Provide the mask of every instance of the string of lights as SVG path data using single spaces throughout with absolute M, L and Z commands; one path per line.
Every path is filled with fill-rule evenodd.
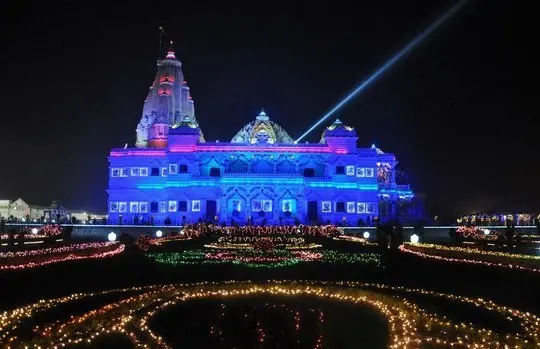
M 0 254 L 0 270 L 20 270 L 38 267 L 61 262 L 85 259 L 98 259 L 113 256 L 121 253 L 125 250 L 125 245 L 114 242 L 106 242 L 102 243 L 88 243 L 76 244 L 69 246 L 14 252 L 5 252 Z
M 57 299 L 45 300 L 0 314 L 0 344 L 7 348 L 57 348 L 84 342 L 89 344 L 101 336 L 116 333 L 125 335 L 138 348 L 172 348 L 166 339 L 150 327 L 150 320 L 157 314 L 176 304 L 198 299 L 222 299 L 257 296 L 298 297 L 308 295 L 355 305 L 367 305 L 385 317 L 388 324 L 389 348 L 455 347 L 470 348 L 515 348 L 536 347 L 540 345 L 540 318 L 530 313 L 496 304 L 489 300 L 465 297 L 419 289 L 412 289 L 399 286 L 344 281 L 336 282 L 294 281 L 242 282 L 231 281 L 218 283 L 205 282 L 193 284 L 163 285 L 74 295 Z M 411 301 L 419 297 L 426 297 L 464 304 L 497 314 L 520 325 L 519 330 L 504 333 L 470 323 L 454 321 L 447 317 L 426 310 Z M 97 308 L 79 316 L 74 316 L 69 319 L 36 326 L 34 330 L 34 337 L 26 340 L 17 335 L 22 320 L 31 319 L 38 314 L 54 309 L 60 305 L 72 303 L 109 292 L 132 292 L 123 299 Z M 387 291 L 401 294 L 398 296 L 389 296 Z M 141 292 L 134 296 L 133 291 Z
M 375 246 L 377 245 L 377 243 L 369 241 L 369 232 L 366 239 L 366 237 L 361 237 L 349 235 L 341 235 L 333 238 L 333 240 L 339 241 L 343 241 L 357 243 L 364 245 L 368 245 Z
M 333 225 L 324 225 L 320 226 L 312 225 L 297 225 L 291 226 L 287 225 L 273 226 L 255 226 L 251 225 L 239 226 L 223 226 L 212 224 L 206 224 L 200 223 L 193 225 L 188 225 L 182 229 L 186 232 L 190 232 L 189 236 L 198 236 L 209 235 L 220 236 L 228 239 L 233 237 L 244 238 L 256 238 L 260 237 L 283 238 L 298 238 L 304 236 L 325 236 L 329 237 L 343 234 L 343 229 Z
M 204 247 L 207 248 L 218 249 L 222 250 L 239 249 L 253 249 L 254 247 L 252 243 L 240 243 L 220 242 L 215 243 L 205 244 Z M 295 250 L 306 250 L 313 249 L 322 248 L 322 245 L 314 243 L 305 243 L 301 244 L 295 244 L 291 245 L 285 244 L 278 244 L 275 246 L 281 246 L 286 249 Z
M 359 243 L 363 244 L 367 242 L 367 239 L 355 236 L 345 235 L 341 235 L 333 238 L 335 240 L 341 241 L 345 241 Z
M 520 238 L 522 242 L 536 244 L 540 244 L 540 235 L 519 235 L 519 239 Z
M 251 267 L 280 267 L 289 266 L 303 262 L 314 262 L 342 264 L 346 264 L 361 263 L 373 265 L 377 267 L 382 268 L 380 255 L 375 253 L 350 253 L 331 250 L 326 250 L 318 252 L 280 250 L 271 251 L 243 250 L 231 252 L 209 252 L 202 250 L 186 250 L 179 252 L 170 252 L 148 253 L 146 256 L 159 263 L 173 265 L 215 264 L 230 263 Z
M 93 243 L 81 243 L 58 247 L 46 248 L 37 249 L 33 250 L 0 252 L 0 259 L 8 258 L 23 257 L 45 255 L 60 253 L 71 252 L 90 249 L 100 248 L 112 245 L 115 243 L 107 242 L 95 242 Z
M 25 233 L 24 235 L 23 233 L 25 241 L 26 240 L 46 239 L 48 236 L 41 234 L 34 234 L 28 233 L 30 234 Z M 9 234 L 1 234 L 0 236 L 0 240 L 9 240 L 10 237 Z M 15 234 L 14 237 L 15 239 L 19 238 L 20 235 L 19 234 Z
M 217 316 L 210 321 L 209 330 L 209 338 L 213 339 L 222 346 L 225 343 L 229 344 L 227 336 L 227 324 L 240 318 L 243 324 L 256 324 L 256 341 L 263 344 L 267 338 L 272 338 L 272 329 L 273 325 L 267 323 L 267 319 L 270 315 L 279 314 L 280 321 L 284 326 L 292 325 L 292 329 L 289 327 L 281 331 L 296 336 L 296 345 L 304 347 L 309 346 L 303 340 L 302 332 L 307 327 L 308 336 L 310 341 L 309 347 L 316 348 L 321 348 L 324 341 L 324 312 L 320 309 L 309 308 L 307 309 L 298 309 L 288 304 L 274 304 L 266 303 L 262 305 L 256 305 L 248 307 L 242 307 L 240 314 L 237 307 L 221 303 Z
M 540 256 L 527 255 L 493 251 L 488 251 L 477 249 L 452 246 L 447 246 L 431 244 L 413 243 L 406 243 L 399 247 L 400 251 L 416 255 L 423 258 L 434 259 L 449 262 L 455 262 L 498 267 L 528 271 L 540 273 Z
M 158 246 L 169 242 L 184 241 L 191 240 L 191 237 L 188 237 L 184 235 L 178 235 L 174 236 L 171 236 L 159 238 L 152 239 L 150 242 L 151 245 L 156 245 Z

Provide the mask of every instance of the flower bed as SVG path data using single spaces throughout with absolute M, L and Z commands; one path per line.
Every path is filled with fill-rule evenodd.
M 211 252 L 204 255 L 207 260 L 216 260 L 225 262 L 229 261 L 233 262 L 236 261 L 239 263 L 259 263 L 263 264 L 281 262 L 291 259 L 302 261 L 312 261 L 319 260 L 323 257 L 323 253 L 314 253 L 303 251 L 299 251 L 291 252 L 283 250 L 278 250 L 267 253 L 263 253 L 253 250 L 247 250 L 240 253 L 236 252 Z
M 71 260 L 104 258 L 118 254 L 124 251 L 124 245 L 116 242 L 106 242 L 102 243 L 87 243 L 75 244 L 67 246 L 22 251 L 12 252 L 6 252 L 0 253 L 0 270 L 11 270 L 32 268 L 54 263 Z
M 527 255 L 483 250 L 478 248 L 470 248 L 429 244 L 411 243 L 407 243 L 398 247 L 401 251 L 417 255 L 421 257 L 441 260 L 449 262 L 458 262 L 474 264 L 480 264 L 488 266 L 496 266 L 538 272 L 540 272 L 540 256 Z
M 234 237 L 220 237 L 217 242 L 205 245 L 204 247 L 208 248 L 228 250 L 232 250 L 255 249 L 260 250 L 265 248 L 265 245 L 269 249 L 278 247 L 293 250 L 303 250 L 320 248 L 322 245 L 307 242 L 301 237 L 271 236 L 260 237 L 258 236 L 250 236 L 238 237 L 232 236 Z
M 377 253 L 350 253 L 331 250 L 324 250 L 316 252 L 283 250 L 265 251 L 249 250 L 245 250 L 225 251 L 187 250 L 174 253 L 148 253 L 147 257 L 154 260 L 159 263 L 174 265 L 184 265 L 217 264 L 229 263 L 251 267 L 267 267 L 271 268 L 289 266 L 304 262 L 349 264 L 352 263 L 361 263 L 382 268 L 380 257 Z
M 46 239 L 48 236 L 40 234 L 23 233 L 24 237 L 24 240 L 31 240 L 42 239 Z M 9 240 L 10 238 L 9 234 L 4 234 L 0 235 L 0 240 Z M 20 233 L 16 233 L 18 234 L 14 234 L 13 239 L 15 240 L 20 239 Z
M 531 244 L 540 244 L 540 235 L 532 235 L 520 234 L 516 236 L 516 240 L 520 242 L 520 243 Z
M 505 230 L 492 230 L 475 226 L 459 226 L 455 232 L 456 241 L 471 242 L 479 244 L 493 243 L 495 244 L 502 245 L 507 243 L 507 236 Z M 513 234 L 513 242 L 518 245 L 527 244 L 536 244 L 540 243 L 540 235 L 517 234 Z

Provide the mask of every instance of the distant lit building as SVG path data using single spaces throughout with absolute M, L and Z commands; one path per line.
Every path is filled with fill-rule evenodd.
M 102 219 L 107 218 L 107 215 L 93 213 L 86 210 L 70 210 L 69 215 L 70 219 L 74 219 L 78 222 L 85 223 L 90 223 L 96 220 L 101 222 Z
M 456 221 L 458 225 L 479 226 L 495 226 L 499 225 L 503 226 L 508 224 L 520 226 L 527 226 L 540 225 L 540 214 L 536 213 L 476 213 L 474 214 L 468 214 L 458 217 Z
M 375 146 L 357 148 L 357 131 L 338 120 L 324 130 L 320 142 L 296 144 L 291 136 L 263 111 L 243 128 L 228 142 L 206 142 L 195 116 L 194 103 L 179 63 L 171 47 L 164 59 L 158 61 L 156 76 L 145 101 L 141 120 L 137 127 L 137 140 L 135 146 L 113 149 L 109 156 L 108 216 L 111 223 L 149 222 L 179 224 L 184 222 L 213 221 L 242 224 L 263 224 L 326 223 L 369 224 L 378 218 L 409 218 L 414 212 L 411 203 L 414 195 L 409 185 L 397 185 L 395 179 L 395 169 L 398 162 L 394 154 L 384 152 Z M 213 126 L 218 128 L 227 119 L 217 117 Z
M 9 217 L 10 209 L 11 200 L 0 200 L 0 218 L 2 217 L 7 218 L 5 217 Z
M 102 215 L 83 210 L 78 211 L 65 208 L 60 202 L 54 201 L 48 206 L 39 206 L 29 204 L 21 198 L 14 201 L 8 200 L 0 200 L 0 217 L 3 217 L 5 221 L 27 222 L 50 221 L 56 221 L 59 219 L 62 221 L 71 221 L 72 217 L 74 217 L 81 222 L 87 222 L 89 216 L 91 221 L 106 218 L 106 215 Z
M 8 200 L 0 200 L 0 217 L 2 217 L 6 220 L 10 219 L 19 221 L 26 220 L 40 219 L 43 216 L 45 207 L 27 204 L 22 198 L 20 198 L 14 201 Z

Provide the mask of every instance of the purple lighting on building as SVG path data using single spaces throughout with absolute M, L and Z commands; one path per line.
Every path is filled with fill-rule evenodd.
M 158 157 L 162 157 L 166 155 L 166 152 L 163 150 L 157 151 L 159 150 L 119 150 L 117 151 L 111 151 L 110 156 L 116 157 L 131 156 L 141 156 Z
M 210 152 L 258 152 L 256 153 L 266 152 L 270 153 L 275 152 L 300 153 L 327 153 L 346 154 L 350 151 L 344 148 L 342 148 L 327 146 L 307 145 L 291 146 L 271 146 L 265 147 L 244 145 L 216 145 L 199 144 L 199 145 L 183 146 L 172 145 L 168 147 L 167 151 L 163 150 L 127 150 L 129 149 L 115 150 L 111 151 L 110 156 L 118 157 L 127 156 L 125 157 L 134 156 L 162 157 L 166 155 L 166 152 L 175 153 Z

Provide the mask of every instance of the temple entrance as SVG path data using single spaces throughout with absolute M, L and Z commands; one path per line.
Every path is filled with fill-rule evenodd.
M 318 219 L 318 205 L 317 201 L 308 201 L 307 206 L 307 214 L 309 222 L 312 223 L 316 222 Z
M 217 213 L 217 202 L 214 200 L 207 200 L 206 203 L 206 220 L 209 221 L 213 221 Z

